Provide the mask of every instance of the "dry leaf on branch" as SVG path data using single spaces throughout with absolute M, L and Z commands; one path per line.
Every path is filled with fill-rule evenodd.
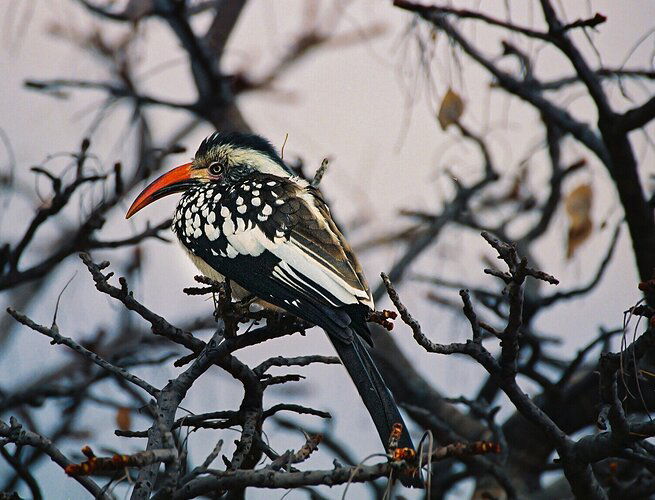
M 122 431 L 129 431 L 131 428 L 131 412 L 129 408 L 125 407 L 121 407 L 117 409 L 116 418 L 116 424 L 118 428 Z
M 581 184 L 570 192 L 565 199 L 565 205 L 569 223 L 567 246 L 567 259 L 571 259 L 575 252 L 591 234 L 593 229 L 593 223 L 590 216 L 591 212 L 593 197 L 592 187 L 588 184 Z
M 443 130 L 444 130 L 450 125 L 458 122 L 464 111 L 464 103 L 461 97 L 455 92 L 450 87 L 443 98 L 437 117 L 439 123 Z

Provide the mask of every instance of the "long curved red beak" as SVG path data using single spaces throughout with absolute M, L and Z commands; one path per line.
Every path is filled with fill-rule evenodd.
M 125 215 L 127 220 L 136 213 L 146 206 L 159 199 L 170 194 L 183 191 L 192 185 L 191 167 L 192 163 L 188 163 L 177 167 L 159 177 L 145 188 L 137 197 Z

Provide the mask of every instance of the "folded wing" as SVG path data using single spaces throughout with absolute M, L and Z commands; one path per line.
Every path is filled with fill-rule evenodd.
M 213 225 L 208 231 L 215 239 L 201 238 L 195 248 L 201 258 L 219 272 L 261 298 L 315 322 L 316 318 L 307 317 L 303 310 L 314 312 L 346 306 L 374 307 L 371 294 L 358 262 L 334 222 L 318 191 L 304 183 L 264 174 L 247 180 L 222 197 L 214 207 Z M 339 323 L 348 324 L 347 314 L 341 315 L 336 311 L 333 319 Z

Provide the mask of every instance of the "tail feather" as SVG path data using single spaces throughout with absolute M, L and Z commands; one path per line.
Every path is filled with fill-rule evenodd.
M 394 423 L 401 423 L 403 428 L 399 443 L 399 447 L 415 449 L 402 417 L 392 396 L 369 353 L 358 335 L 352 335 L 352 342 L 344 342 L 339 336 L 328 331 L 328 336 L 349 374 L 373 420 L 381 440 L 386 450 Z M 400 479 L 401 483 L 408 487 L 423 488 L 423 483 L 419 476 L 402 475 Z
M 324 329 L 348 372 L 364 403 L 373 421 L 385 449 L 387 448 L 394 423 L 402 423 L 402 433 L 398 443 L 398 447 L 415 449 L 405 423 L 385 382 L 362 341 L 372 344 L 371 335 L 363 316 L 367 309 L 363 306 L 347 306 L 339 309 L 324 307 L 308 302 L 303 309 L 303 317 Z M 423 488 L 423 482 L 420 475 L 413 476 L 406 474 L 399 477 L 402 484 L 408 487 Z

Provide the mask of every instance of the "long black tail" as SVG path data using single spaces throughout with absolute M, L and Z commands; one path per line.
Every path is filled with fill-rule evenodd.
M 372 418 L 384 447 L 387 448 L 392 428 L 395 423 L 401 423 L 403 427 L 398 447 L 414 448 L 413 443 L 395 402 L 376 366 L 362 342 L 359 335 L 352 335 L 352 342 L 345 342 L 331 331 L 328 335 L 343 364 L 347 370 Z M 402 475 L 399 479 L 403 485 L 408 487 L 423 488 L 423 483 L 419 476 Z

